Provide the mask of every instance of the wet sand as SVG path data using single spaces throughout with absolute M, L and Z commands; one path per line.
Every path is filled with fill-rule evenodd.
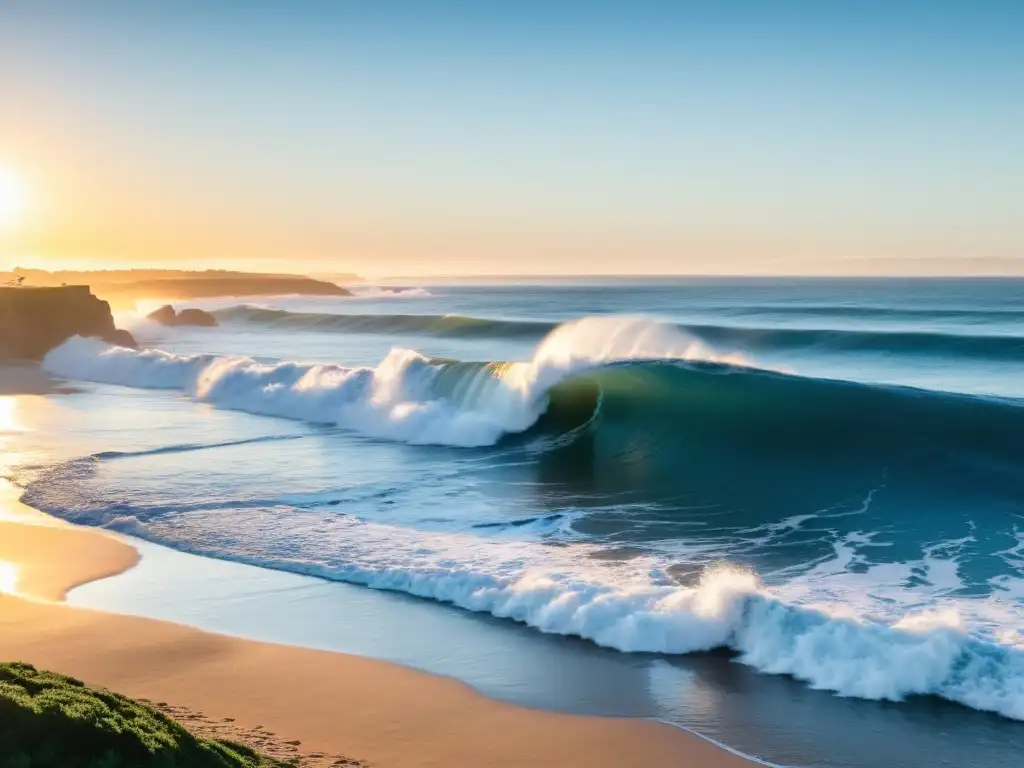
M 76 392 L 75 388 L 50 378 L 42 370 L 38 363 L 28 361 L 22 362 L 15 362 L 0 360 L 0 396 L 57 394 Z

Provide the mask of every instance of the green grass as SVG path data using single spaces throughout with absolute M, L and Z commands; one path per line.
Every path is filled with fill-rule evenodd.
M 181 724 L 141 703 L 117 694 L 91 688 L 72 678 L 36 669 L 27 663 L 0 664 L 0 768 L 283 768 L 286 764 L 264 756 L 242 745 L 199 738 L 187 731 Z

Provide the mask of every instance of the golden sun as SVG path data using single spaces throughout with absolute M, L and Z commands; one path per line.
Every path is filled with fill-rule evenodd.
M 0 165 L 0 229 L 13 225 L 22 212 L 25 201 L 25 193 L 20 181 L 15 174 L 6 168 Z

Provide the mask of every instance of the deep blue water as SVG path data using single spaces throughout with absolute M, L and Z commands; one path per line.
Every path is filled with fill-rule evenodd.
M 109 526 L 190 552 L 416 595 L 623 651 L 667 656 L 727 647 L 751 670 L 782 675 L 849 697 L 895 701 L 922 693 L 1013 720 L 1024 715 L 1024 280 L 679 280 L 590 283 L 364 289 L 355 299 L 283 297 L 241 305 L 237 299 L 195 303 L 217 311 L 219 329 L 163 329 L 138 321 L 134 329 L 146 348 L 138 353 L 75 339 L 46 359 L 48 370 L 86 384 L 62 406 L 67 438 L 58 461 L 34 461 L 18 473 L 30 504 L 81 523 Z

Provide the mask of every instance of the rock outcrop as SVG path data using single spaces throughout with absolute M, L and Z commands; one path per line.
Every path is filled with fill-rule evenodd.
M 104 339 L 112 344 L 133 349 L 137 349 L 138 345 L 131 333 L 124 329 L 115 329 L 111 335 Z
M 192 308 L 182 309 L 178 314 L 176 321 L 178 325 L 188 325 L 206 327 L 217 327 L 219 324 L 215 316 L 208 312 L 200 309 Z
M 173 306 L 169 305 L 165 305 L 148 314 L 147 319 L 162 325 L 171 326 L 176 324 L 177 314 Z
M 134 340 L 128 332 L 115 327 L 109 304 L 93 295 L 87 285 L 53 287 L 0 287 L 0 358 L 27 359 L 40 359 L 48 352 L 73 336 L 94 337 L 123 346 L 136 347 Z
M 197 308 L 188 308 L 177 312 L 172 305 L 165 305 L 147 315 L 147 319 L 165 326 L 184 326 L 217 327 L 219 324 L 215 316 L 208 312 Z

